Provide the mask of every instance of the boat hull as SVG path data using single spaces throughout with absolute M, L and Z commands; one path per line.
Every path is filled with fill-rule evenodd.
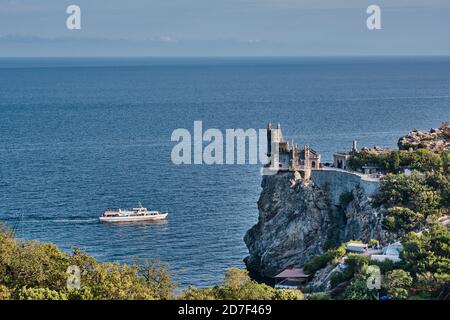
M 102 222 L 109 222 L 113 223 L 120 222 L 132 222 L 153 221 L 158 221 L 165 220 L 168 214 L 169 213 L 165 213 L 156 215 L 138 216 L 126 216 L 106 217 L 103 216 L 98 219 Z

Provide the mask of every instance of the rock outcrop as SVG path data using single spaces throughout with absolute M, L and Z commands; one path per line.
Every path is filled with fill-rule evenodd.
M 325 248 L 331 245 L 336 245 L 349 240 L 357 240 L 368 241 L 374 238 L 378 239 L 383 243 L 390 242 L 391 236 L 381 229 L 381 212 L 371 206 L 371 199 L 362 188 L 357 187 L 348 194 L 346 203 L 336 204 L 332 202 L 327 191 L 320 188 L 310 180 L 302 180 L 298 173 L 286 172 L 271 176 L 264 176 L 262 182 L 262 190 L 258 203 L 259 212 L 258 223 L 246 233 L 244 240 L 249 250 L 249 255 L 245 260 L 248 270 L 263 277 L 272 277 L 286 268 L 291 267 L 300 267 L 313 256 L 323 253 Z
M 398 146 L 400 150 L 407 150 L 411 149 L 415 150 L 420 149 L 426 149 L 438 151 L 443 150 L 450 150 L 450 126 L 447 124 L 442 124 L 440 128 L 432 129 L 429 131 L 423 131 L 415 130 L 409 133 L 405 136 L 400 138 L 398 142 Z

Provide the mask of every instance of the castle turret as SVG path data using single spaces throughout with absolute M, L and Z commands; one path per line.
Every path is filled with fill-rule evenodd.
M 271 155 L 272 135 L 272 125 L 270 121 L 267 126 L 267 155 L 270 159 Z
M 296 149 L 293 138 L 291 142 L 290 157 L 290 165 L 291 169 L 295 170 L 297 166 L 296 163 Z
M 352 145 L 352 151 L 353 153 L 357 153 L 358 152 L 357 145 L 357 141 L 355 140 L 353 140 Z
M 279 122 L 276 128 L 272 128 L 272 123 L 271 125 L 270 121 L 267 127 L 267 156 L 270 158 L 271 166 L 276 167 L 280 166 L 279 165 L 279 145 L 282 141 L 282 137 L 281 126 Z

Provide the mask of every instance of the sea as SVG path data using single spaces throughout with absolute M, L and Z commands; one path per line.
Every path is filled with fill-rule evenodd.
M 192 132 L 194 121 L 202 121 L 204 129 L 265 128 L 268 122 L 280 123 L 285 137 L 300 145 L 308 144 L 322 155 L 323 161 L 331 161 L 333 152 L 349 150 L 354 139 L 360 146 L 396 147 L 399 137 L 414 129 L 428 130 L 450 120 L 450 57 L 343 57 L 303 58 L 276 57 L 272 58 L 166 58 L 0 59 L 0 221 L 14 229 L 19 238 L 53 243 L 68 253 L 75 247 L 81 248 L 99 260 L 127 263 L 142 259 L 159 259 L 169 264 L 174 279 L 181 288 L 190 285 L 203 287 L 219 283 L 229 267 L 245 268 L 243 260 L 248 254 L 243 238 L 247 230 L 258 221 L 257 202 L 261 188 L 260 164 L 175 165 L 170 158 L 175 142 L 170 139 L 175 129 L 184 128 Z M 98 216 L 107 209 L 136 207 L 139 202 L 151 209 L 169 211 L 168 219 L 163 223 L 106 224 L 98 222 Z

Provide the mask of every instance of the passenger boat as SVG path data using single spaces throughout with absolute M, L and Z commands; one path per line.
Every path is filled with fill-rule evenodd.
M 151 211 L 144 207 L 139 203 L 139 207 L 131 210 L 108 210 L 102 213 L 99 219 L 102 222 L 129 222 L 152 221 L 158 221 L 166 219 L 168 213 L 166 212 L 155 211 Z

